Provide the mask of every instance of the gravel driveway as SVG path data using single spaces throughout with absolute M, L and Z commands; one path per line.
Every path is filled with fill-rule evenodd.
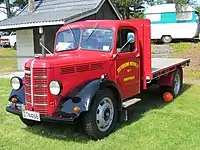
M 172 49 L 170 45 L 166 44 L 158 45 L 152 44 L 152 57 L 160 57 L 158 58 L 163 57 L 161 58 L 166 57 L 171 53 L 172 53 Z

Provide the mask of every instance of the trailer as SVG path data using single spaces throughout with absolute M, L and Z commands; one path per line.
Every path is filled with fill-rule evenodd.
M 154 40 L 160 40 L 165 43 L 169 43 L 173 40 L 182 39 L 199 39 L 200 24 L 199 19 L 199 12 L 187 4 L 182 6 L 182 10 L 178 11 L 176 9 L 176 4 L 160 4 L 162 5 L 158 5 L 152 6 L 146 9 L 144 13 L 144 18 L 152 20 L 151 21 L 151 29 L 152 27 L 151 34 L 151 39 Z
M 90 138 L 97 140 L 106 137 L 114 130 L 116 123 L 122 115 L 124 120 L 127 120 L 127 108 L 142 100 L 142 91 L 147 90 L 151 84 L 158 84 L 162 99 L 167 102 L 172 102 L 181 92 L 183 84 L 183 67 L 189 66 L 190 59 L 166 58 L 151 58 L 151 31 L 150 20 L 146 19 L 137 19 L 135 20 L 90 20 L 77 22 L 65 25 L 58 30 L 55 39 L 55 44 L 54 53 L 50 56 L 36 57 L 30 60 L 25 63 L 24 78 L 14 77 L 10 80 L 12 88 L 9 98 L 10 105 L 6 107 L 7 111 L 13 114 L 18 115 L 22 122 L 29 126 L 38 125 L 43 122 L 59 122 L 76 123 L 77 120 L 81 121 L 81 125 Z M 42 43 L 40 44 L 46 49 Z

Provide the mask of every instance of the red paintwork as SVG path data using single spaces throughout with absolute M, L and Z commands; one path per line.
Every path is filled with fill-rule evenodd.
M 161 86 L 172 86 L 173 82 L 172 83 L 173 79 L 173 73 L 175 72 L 170 72 L 167 76 L 163 76 L 158 80 L 158 84 Z
M 146 78 L 147 77 L 149 77 L 149 79 L 152 79 L 151 63 L 151 38 L 150 32 L 151 34 L 150 25 L 150 20 L 146 19 L 137 19 L 133 20 L 126 20 L 126 21 L 131 23 L 131 25 L 135 27 L 137 30 L 139 42 L 138 44 L 138 48 L 141 49 L 140 52 L 140 67 L 141 65 L 140 75 L 141 79 L 145 79 L 141 81 L 142 90 L 143 89 L 147 89 Z
M 37 58 L 34 63 L 33 68 L 47 68 L 47 73 L 48 77 L 47 81 L 48 83 L 53 80 L 58 80 L 63 84 L 63 89 L 59 96 L 53 96 L 50 92 L 48 88 L 47 92 L 48 110 L 48 115 L 53 115 L 62 97 L 66 95 L 70 90 L 76 87 L 76 86 L 89 80 L 100 78 L 102 74 L 108 73 L 108 79 L 116 83 L 119 88 L 121 92 L 122 97 L 122 101 L 127 98 L 131 96 L 137 95 L 141 89 L 146 89 L 147 87 L 146 78 L 148 75 L 150 79 L 152 79 L 151 66 L 151 52 L 150 29 L 150 21 L 143 19 L 136 20 L 126 20 L 122 21 L 116 20 L 96 20 L 77 22 L 67 25 L 65 25 L 59 29 L 56 35 L 60 32 L 67 29 L 76 27 L 80 28 L 84 28 L 88 27 L 93 28 L 97 21 L 99 22 L 99 27 L 104 28 L 112 28 L 116 39 L 118 29 L 122 27 L 126 27 L 131 28 L 136 31 L 136 45 L 137 49 L 135 52 L 129 53 L 119 54 L 115 58 L 117 41 L 114 39 L 113 48 L 110 52 L 102 52 L 87 50 L 82 50 L 79 48 L 76 50 L 71 51 L 55 52 L 53 56 L 46 57 L 42 58 Z M 138 68 L 134 67 L 129 67 L 123 70 L 119 74 L 116 69 L 121 65 L 128 61 L 133 61 L 138 63 Z M 134 75 L 136 79 L 124 83 L 124 78 L 128 77 Z M 91 65 L 95 65 L 101 66 L 100 69 L 95 70 L 91 70 Z M 26 69 L 31 67 L 32 59 L 25 64 Z M 81 72 L 81 68 L 87 69 L 89 66 L 90 70 Z M 79 72 L 73 72 L 73 68 L 79 68 Z M 31 106 L 27 108 L 30 110 L 33 108 Z M 33 109 L 38 109 L 38 106 Z M 128 72 L 127 69 L 131 69 Z

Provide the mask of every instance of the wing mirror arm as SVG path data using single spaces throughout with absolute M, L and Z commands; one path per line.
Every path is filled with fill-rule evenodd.
M 131 40 L 132 39 L 128 39 L 128 40 L 121 48 L 117 48 L 117 53 L 113 55 L 114 60 L 117 56 L 123 49 Z

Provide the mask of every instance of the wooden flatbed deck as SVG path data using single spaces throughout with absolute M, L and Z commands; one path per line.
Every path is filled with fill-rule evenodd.
M 152 58 L 152 71 L 153 79 L 157 78 L 163 75 L 173 71 L 175 70 L 177 66 L 187 65 L 190 61 L 189 59 L 185 59 L 169 58 Z

